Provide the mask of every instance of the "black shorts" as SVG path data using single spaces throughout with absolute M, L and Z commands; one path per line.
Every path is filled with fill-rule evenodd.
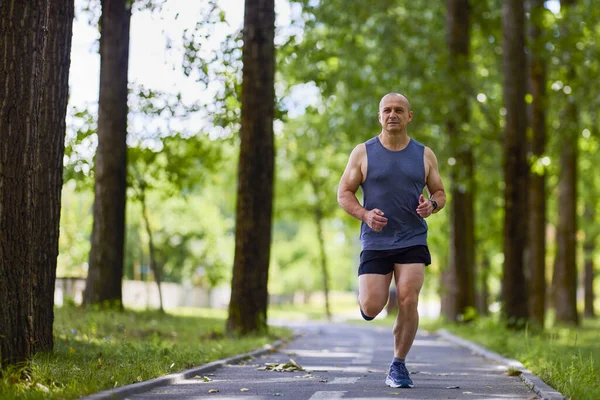
M 387 250 L 365 250 L 360 253 L 360 265 L 358 271 L 358 275 L 367 274 L 381 274 L 385 275 L 394 271 L 394 264 L 416 264 L 421 263 L 427 265 L 431 265 L 431 256 L 427 245 L 418 245 L 399 249 Z

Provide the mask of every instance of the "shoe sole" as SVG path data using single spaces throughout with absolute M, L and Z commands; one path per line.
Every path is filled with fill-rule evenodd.
M 388 375 L 385 382 L 387 386 L 394 388 L 413 388 L 414 386 L 414 384 L 396 384 Z

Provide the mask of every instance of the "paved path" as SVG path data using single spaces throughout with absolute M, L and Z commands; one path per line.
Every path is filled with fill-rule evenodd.
M 182 381 L 127 398 L 132 399 L 246 399 L 250 400 L 282 398 L 297 400 L 378 399 L 531 399 L 538 398 L 516 377 L 504 375 L 505 368 L 466 349 L 453 344 L 436 335 L 419 332 L 407 361 L 407 365 L 416 387 L 412 389 L 397 389 L 387 387 L 384 382 L 393 353 L 393 342 L 390 327 L 379 327 L 367 324 L 345 324 L 307 323 L 299 329 L 304 335 L 276 352 L 251 360 L 242 365 L 228 365 L 202 376 Z M 306 371 L 280 372 L 261 370 L 269 363 L 287 363 L 291 358 Z

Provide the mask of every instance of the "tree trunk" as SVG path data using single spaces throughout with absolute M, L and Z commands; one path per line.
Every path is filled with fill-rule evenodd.
M 34 275 L 34 334 L 35 338 L 34 351 L 52 351 L 53 344 L 54 297 L 59 238 L 64 149 L 66 128 L 66 114 L 69 90 L 69 77 L 72 29 L 74 14 L 74 0 L 50 0 L 48 35 L 45 54 L 45 82 L 42 93 L 42 123 L 36 151 L 39 164 L 36 180 L 36 212 L 35 221 L 39 224 L 34 232 L 35 254 L 37 258 Z
M 480 315 L 489 315 L 489 289 L 488 280 L 490 273 L 490 262 L 488 254 L 483 254 L 481 263 L 481 267 L 479 270 L 479 290 L 477 294 L 477 310 Z
M 576 302 L 577 280 L 576 255 L 577 211 L 576 213 L 577 195 L 578 129 L 578 109 L 573 95 L 566 95 L 566 104 L 562 114 L 561 131 L 562 135 L 560 161 L 560 172 L 558 186 L 558 217 L 556 238 L 557 246 L 557 254 L 554 267 L 553 282 L 554 303 L 557 322 L 573 324 L 577 325 L 579 321 Z M 572 63 L 569 50 L 565 49 L 563 53 L 566 66 L 566 86 L 575 81 L 575 67 Z M 564 18 L 561 30 L 561 37 L 568 38 L 570 33 L 567 24 L 571 20 Z M 568 15 L 568 8 L 574 4 L 574 0 L 564 1 L 560 3 L 564 9 L 564 13 Z
M 585 241 L 583 245 L 584 257 L 584 316 L 588 318 L 595 318 L 594 302 L 595 298 L 593 285 L 594 281 L 594 262 L 593 260 L 597 235 L 595 232 L 587 232 Z M 595 219 L 595 203 L 589 203 L 585 205 L 584 217 L 585 221 L 592 223 Z M 595 230 L 595 226 L 592 226 L 589 231 Z
M 268 273 L 270 256 L 274 163 L 274 142 L 273 127 L 275 94 L 274 89 L 275 56 L 274 39 L 274 0 L 246 0 L 243 36 L 243 63 L 241 138 L 236 219 L 236 244 L 233 269 L 232 288 L 227 328 L 230 333 L 239 334 L 262 332 L 267 329 Z
M 149 259 L 150 267 L 153 273 L 155 281 L 157 285 L 159 296 L 159 309 L 161 313 L 164 313 L 163 298 L 161 286 L 162 278 L 162 270 L 156 261 L 153 237 L 153 232 L 151 226 L 147 208 L 144 183 L 140 189 L 139 197 L 142 207 L 142 213 L 148 237 L 149 255 Z
M 523 0 L 506 0 L 503 4 L 503 31 L 504 35 L 503 52 L 504 86 L 504 99 L 506 111 L 504 146 L 504 180 L 505 184 L 504 251 L 503 281 L 502 294 L 504 307 L 503 312 L 508 327 L 513 328 L 522 327 L 528 316 L 528 299 L 524 271 L 524 253 L 527 236 L 528 172 L 529 168 L 526 156 L 526 114 L 525 97 L 526 79 L 524 41 L 524 7 Z
M 84 299 L 85 304 L 101 304 L 122 307 L 122 281 L 124 254 L 126 193 L 126 157 L 127 149 L 126 140 L 128 108 L 127 104 L 128 84 L 129 38 L 131 11 L 131 0 L 102 0 L 102 14 L 100 22 L 101 33 L 100 44 L 101 65 L 100 70 L 100 90 L 98 112 L 98 144 L 95 163 L 95 198 L 93 210 L 93 222 L 89 268 Z
M 531 290 L 529 298 L 529 312 L 532 322 L 542 327 L 544 326 L 545 311 L 546 281 L 546 268 L 545 264 L 546 250 L 546 170 L 538 167 L 531 170 L 529 192 L 529 202 L 528 261 L 530 285 Z M 544 45 L 541 35 L 542 20 L 545 8 L 543 0 L 531 0 L 531 23 L 529 29 L 530 52 L 529 69 L 529 83 L 533 100 L 530 109 L 531 117 L 530 117 L 533 136 L 531 143 L 531 151 L 536 161 L 544 156 L 546 141 L 546 110 L 547 106 L 546 93 L 546 62 L 542 54 Z
M 440 278 L 440 296 L 441 302 L 440 309 L 440 313 L 447 321 L 455 321 L 459 313 L 457 307 L 457 302 L 455 299 L 459 297 L 458 289 L 458 285 L 456 282 L 456 275 L 450 268 L 450 263 L 448 266 L 441 271 Z
M 325 246 L 325 242 L 323 232 L 323 212 L 320 203 L 316 203 L 314 211 L 315 222 L 317 230 L 317 238 L 319 245 L 320 252 L 321 270 L 325 300 L 325 306 L 326 316 L 328 320 L 331 320 L 332 315 L 331 313 L 329 297 L 329 276 L 327 258 Z M 317 188 L 315 182 L 312 182 L 314 193 L 317 194 Z
M 45 83 L 46 46 L 50 0 L 31 0 L 25 1 L 0 3 L 0 277 L 0 364 L 3 369 L 9 365 L 25 361 L 34 353 L 36 336 L 34 279 L 39 260 L 36 251 L 41 246 L 34 241 L 39 239 L 35 231 L 42 228 L 40 210 L 36 203 L 41 190 L 40 181 L 41 167 L 37 147 L 38 142 L 54 130 L 42 130 L 43 92 Z
M 470 115 L 469 99 L 464 86 L 468 87 L 470 35 L 469 0 L 447 0 L 447 22 L 449 57 L 449 71 L 453 85 L 453 99 L 446 127 L 450 142 L 450 149 L 457 162 L 451 169 L 451 217 L 450 263 L 448 273 L 453 275 L 444 281 L 454 286 L 447 288 L 446 302 L 454 303 L 443 307 L 447 320 L 463 320 L 469 308 L 475 309 L 474 260 L 474 220 L 473 197 L 474 182 L 473 175 L 473 155 L 466 137 L 461 136 L 460 127 L 469 123 Z

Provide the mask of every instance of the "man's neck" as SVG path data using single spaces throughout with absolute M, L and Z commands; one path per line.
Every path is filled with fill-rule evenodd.
M 386 131 L 382 131 L 378 136 L 380 141 L 384 147 L 390 150 L 395 150 L 395 151 L 404 149 L 410 141 L 410 137 L 408 136 L 406 131 L 398 132 L 391 133 Z

